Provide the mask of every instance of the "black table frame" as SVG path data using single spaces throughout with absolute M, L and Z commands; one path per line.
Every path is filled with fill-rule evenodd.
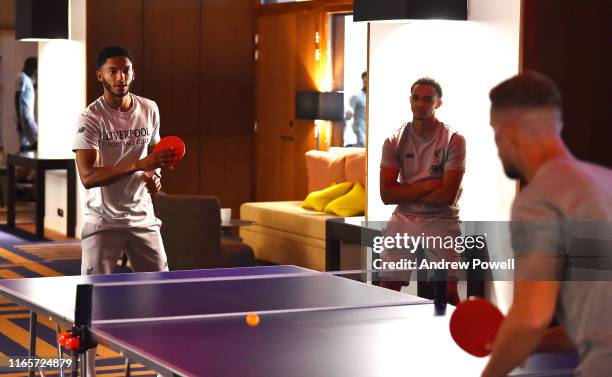
M 67 224 L 67 228 L 66 232 L 68 237 L 74 237 L 76 229 L 76 172 L 75 161 L 73 158 L 65 159 L 48 159 L 20 154 L 7 154 L 8 193 L 7 204 L 7 224 L 8 228 L 15 228 L 15 167 L 20 166 L 34 170 L 36 171 L 35 182 L 36 211 L 35 226 L 35 238 L 44 239 L 45 193 L 45 172 L 48 170 L 66 170 L 67 174 L 67 207 L 66 212 Z
M 379 230 L 360 225 L 346 222 L 345 218 L 334 218 L 326 220 L 326 250 L 325 254 L 326 262 L 326 271 L 339 271 L 341 267 L 340 265 L 341 255 L 341 242 L 353 243 L 372 248 L 374 237 L 381 236 L 382 232 Z M 468 270 L 466 278 L 467 282 L 467 296 L 473 296 L 484 297 L 485 290 L 484 283 L 485 278 L 483 272 L 479 270 Z M 429 289 L 427 285 L 427 271 L 419 270 L 417 273 L 417 296 L 424 297 L 431 296 L 431 292 L 427 293 Z M 478 254 L 470 253 L 463 253 L 463 257 L 478 258 L 488 260 L 487 252 L 486 250 Z M 425 257 L 422 250 L 416 252 L 417 262 Z M 361 218 L 361 222 L 365 222 L 365 218 Z

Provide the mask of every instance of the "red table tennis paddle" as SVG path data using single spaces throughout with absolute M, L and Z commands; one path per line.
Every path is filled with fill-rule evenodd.
M 152 151 L 157 152 L 173 148 L 177 153 L 176 159 L 170 164 L 167 164 L 171 167 L 175 166 L 177 162 L 183 158 L 185 154 L 186 150 L 184 142 L 179 137 L 175 136 L 167 136 L 162 138 L 154 147 Z
M 452 315 L 450 321 L 450 332 L 452 337 L 459 347 L 472 355 L 479 357 L 487 356 L 490 352 L 485 346 L 487 343 L 492 344 L 496 338 L 497 332 L 504 318 L 504 316 L 498 308 L 488 301 L 480 298 L 470 298 L 467 300 L 463 301 L 457 306 Z

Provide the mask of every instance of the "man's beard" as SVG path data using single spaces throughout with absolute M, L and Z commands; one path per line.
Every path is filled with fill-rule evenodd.
M 517 169 L 513 166 L 507 164 L 503 164 L 504 171 L 507 177 L 511 179 L 525 180 L 524 176 L 520 173 L 518 169 Z
M 130 91 L 131 83 L 127 85 L 127 91 L 124 93 L 115 93 L 113 90 L 112 86 L 107 81 L 103 79 L 103 85 L 106 90 L 113 96 L 115 97 L 122 98 L 126 96 Z

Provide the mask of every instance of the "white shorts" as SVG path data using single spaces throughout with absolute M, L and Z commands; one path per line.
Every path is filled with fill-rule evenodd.
M 134 272 L 145 272 L 168 271 L 168 264 L 160 232 L 160 225 L 159 221 L 150 226 L 143 227 L 108 228 L 98 224 L 84 223 L 81 238 L 82 261 L 81 268 L 81 274 L 85 275 L 98 274 L 112 274 L 117 262 L 121 256 L 122 252 L 126 254 Z
M 416 237 L 420 236 L 445 238 L 449 236 L 454 238 L 461 235 L 461 232 L 458 220 L 451 218 L 428 217 L 418 216 L 411 216 L 398 213 L 394 213 L 387 223 L 382 236 L 389 237 L 395 237 L 399 234 L 401 237 L 405 234 Z M 453 249 L 441 247 L 439 243 L 432 242 L 430 246 L 423 248 L 426 261 L 433 262 L 446 261 L 451 262 L 460 260 L 460 255 Z M 383 262 L 387 262 L 416 261 L 416 254 L 408 250 L 414 250 L 414 246 L 411 244 L 409 249 L 385 248 L 382 252 L 380 256 Z M 409 282 L 412 271 L 383 271 L 379 273 L 379 278 L 383 280 Z M 451 270 L 447 271 L 448 276 L 458 276 L 459 271 Z

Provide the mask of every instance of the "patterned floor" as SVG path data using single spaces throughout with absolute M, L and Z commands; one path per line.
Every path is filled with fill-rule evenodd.
M 25 278 L 48 276 L 79 275 L 80 267 L 80 246 L 78 241 L 52 242 L 35 242 L 30 234 L 17 230 L 6 231 L 0 229 L 0 278 L 4 279 Z M 23 357 L 28 354 L 29 334 L 29 311 L 0 297 L 0 361 L 4 356 Z M 96 370 L 98 376 L 123 376 L 125 359 L 106 347 L 100 346 L 97 350 Z M 56 326 L 47 319 L 39 317 L 37 332 L 37 344 L 38 356 L 54 357 L 56 353 Z M 153 372 L 138 364 L 132 364 L 131 369 L 131 376 L 157 376 Z M 18 377 L 27 376 L 27 372 L 16 372 L 12 371 L 4 365 L 0 365 L 0 377 Z M 57 372 L 49 369 L 44 371 L 46 376 L 57 376 Z

